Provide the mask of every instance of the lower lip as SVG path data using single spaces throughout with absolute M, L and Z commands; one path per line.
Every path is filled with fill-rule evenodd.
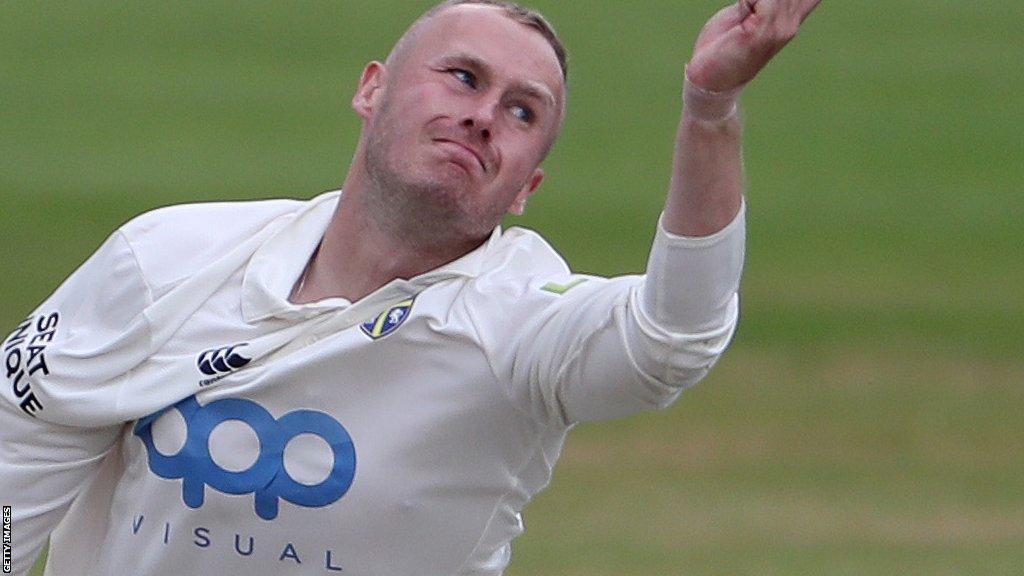
M 468 172 L 481 167 L 479 161 L 475 155 L 464 147 L 456 143 L 448 141 L 437 141 L 454 155 L 458 161 L 457 164 Z

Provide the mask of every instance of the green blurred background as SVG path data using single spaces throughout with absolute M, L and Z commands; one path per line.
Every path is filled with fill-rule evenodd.
M 668 411 L 574 430 L 549 490 L 526 509 L 527 532 L 516 542 L 510 575 L 783 574 L 1023 574 L 1024 570 L 1024 205 L 1023 7 L 1020 3 L 893 0 L 886 2 L 826 2 L 746 95 L 749 241 L 741 326 L 733 347 L 713 374 Z M 11 328 L 124 220 L 155 206 L 197 200 L 313 195 L 341 184 L 359 131 L 349 100 L 364 62 L 385 56 L 391 44 L 429 1 L 198 2 L 0 1 L 0 325 Z M 549 177 L 518 224 L 540 229 L 579 271 L 609 275 L 641 271 L 668 180 L 683 65 L 702 22 L 721 6 L 720 1 L 568 2 L 537 0 L 570 47 L 572 92 L 567 130 L 546 166 Z

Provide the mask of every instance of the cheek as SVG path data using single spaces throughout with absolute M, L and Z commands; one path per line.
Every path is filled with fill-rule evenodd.
M 544 144 L 537 139 L 526 135 L 516 135 L 520 137 L 510 139 L 505 156 L 506 170 L 511 174 L 515 174 L 515 178 L 520 181 L 524 181 L 531 176 L 540 163 Z
M 403 98 L 409 113 L 423 117 L 427 117 L 440 115 L 453 106 L 454 97 L 449 89 L 438 83 L 424 83 L 418 85 L 414 88 L 407 90 Z
M 410 88 L 396 87 L 393 91 L 395 98 L 386 99 L 386 105 L 381 108 L 381 124 L 391 129 L 408 130 L 417 126 L 421 126 L 437 113 L 432 109 L 438 99 L 428 87 L 419 86 Z

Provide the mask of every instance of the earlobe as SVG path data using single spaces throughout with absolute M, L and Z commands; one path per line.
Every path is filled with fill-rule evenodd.
M 358 88 L 352 100 L 352 106 L 354 110 L 361 118 L 368 119 L 376 109 L 385 84 L 387 71 L 385 65 L 374 60 L 365 67 L 360 80 Z
M 523 187 L 512 204 L 509 208 L 508 213 L 515 215 L 521 215 L 524 213 L 527 200 L 531 196 L 536 192 L 544 178 L 545 174 L 541 168 L 537 168 Z

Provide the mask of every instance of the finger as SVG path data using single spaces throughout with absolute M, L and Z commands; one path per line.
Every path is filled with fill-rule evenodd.
M 800 23 L 802 24 L 806 19 L 818 6 L 822 0 L 810 0 L 801 5 Z
M 723 8 L 710 19 L 707 22 L 702 29 L 695 44 L 695 50 L 697 50 L 718 38 L 729 30 L 742 24 L 743 22 L 740 5 L 743 1 L 752 1 L 750 0 L 740 0 L 735 4 L 731 4 Z
M 747 18 L 754 10 L 754 6 L 758 0 L 738 0 L 737 4 L 739 13 L 739 20 L 741 21 Z
M 786 10 L 787 4 L 785 0 L 746 0 L 749 7 L 750 12 L 761 20 L 766 22 L 770 22 L 776 18 Z

